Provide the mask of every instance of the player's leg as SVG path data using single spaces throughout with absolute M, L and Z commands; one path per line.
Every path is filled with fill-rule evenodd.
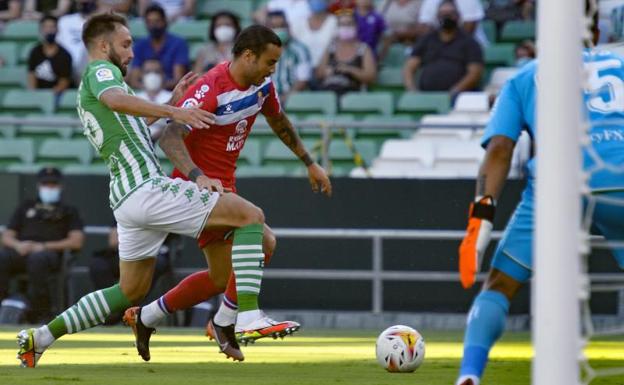
M 595 204 L 593 215 L 593 222 L 607 240 L 612 241 L 620 242 L 624 241 L 624 191 L 613 192 L 601 194 L 601 197 L 606 198 L 612 202 L 600 200 Z M 624 269 L 624 249 L 620 248 L 613 248 L 612 252 L 620 269 Z
M 468 314 L 464 342 L 464 350 L 457 385 L 478 385 L 488 360 L 489 351 L 503 333 L 509 308 L 509 303 L 523 283 L 527 281 L 531 275 L 532 255 L 533 201 L 532 186 L 528 185 L 521 201 L 509 222 L 502 240 L 498 244 L 492 263 L 492 268 L 484 285 L 483 289 L 475 299 Z

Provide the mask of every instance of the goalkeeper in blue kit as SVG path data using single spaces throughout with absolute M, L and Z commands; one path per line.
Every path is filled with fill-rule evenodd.
M 624 168 L 618 173 L 614 166 L 624 167 L 624 136 L 616 121 L 624 119 L 624 58 L 607 51 L 586 49 L 583 53 L 583 61 L 589 77 L 584 94 L 586 114 L 591 126 L 590 133 L 592 151 L 584 151 L 584 169 L 591 172 L 589 186 L 596 201 L 592 214 L 593 224 L 607 240 L 624 240 Z M 460 258 L 459 266 L 461 283 L 466 289 L 473 285 L 490 238 L 496 205 L 509 171 L 515 144 L 524 128 L 533 139 L 535 131 L 536 76 L 538 63 L 534 61 L 524 66 L 502 89 L 482 140 L 486 155 L 478 174 L 475 201 L 471 204 L 468 230 L 459 250 Z M 522 285 L 530 278 L 532 270 L 533 220 L 535 160 L 531 159 L 528 164 L 528 179 L 520 202 L 508 223 L 503 236 L 496 249 L 488 276 L 479 295 L 475 298 L 468 316 L 464 340 L 464 351 L 457 385 L 479 385 L 491 348 L 503 333 L 510 302 Z M 624 250 L 612 250 L 619 266 L 624 269 Z M 606 204 L 600 196 L 622 201 L 621 205 Z M 599 32 L 594 17 L 593 35 L 596 42 Z

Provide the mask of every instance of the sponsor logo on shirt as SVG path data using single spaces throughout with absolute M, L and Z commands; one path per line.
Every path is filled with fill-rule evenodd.
M 198 105 L 199 103 L 197 99 L 193 98 L 187 98 L 182 104 L 182 108 L 190 108 Z
M 233 113 L 232 106 L 231 104 L 227 104 L 226 107 L 225 112 L 224 110 L 223 114 L 231 114 Z
M 194 95 L 196 99 L 200 100 L 204 98 L 206 94 L 209 90 L 209 86 L 205 84 L 204 84 L 198 89 L 197 89 Z
M 96 79 L 100 82 L 114 80 L 114 76 L 112 71 L 108 68 L 101 68 L 96 71 Z
M 246 131 L 248 124 L 247 120 L 242 120 L 237 123 L 235 130 L 235 134 L 229 137 L 228 142 L 226 146 L 226 151 L 229 152 L 239 151 L 243 148 L 246 136 Z

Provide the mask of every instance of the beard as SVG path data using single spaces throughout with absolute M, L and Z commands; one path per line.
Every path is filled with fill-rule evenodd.
M 127 64 L 122 63 L 122 60 L 113 47 L 111 47 L 111 50 L 109 54 L 109 58 L 112 63 L 119 68 L 123 76 L 125 77 L 127 72 Z

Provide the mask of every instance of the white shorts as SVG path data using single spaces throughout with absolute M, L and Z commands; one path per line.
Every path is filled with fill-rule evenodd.
M 199 190 L 195 183 L 177 178 L 159 177 L 149 181 L 126 197 L 125 201 L 114 211 L 117 224 L 119 243 L 119 259 L 126 261 L 134 261 L 154 257 L 169 233 L 185 235 L 197 238 L 203 229 L 208 218 L 219 198 L 219 194 L 205 190 Z

